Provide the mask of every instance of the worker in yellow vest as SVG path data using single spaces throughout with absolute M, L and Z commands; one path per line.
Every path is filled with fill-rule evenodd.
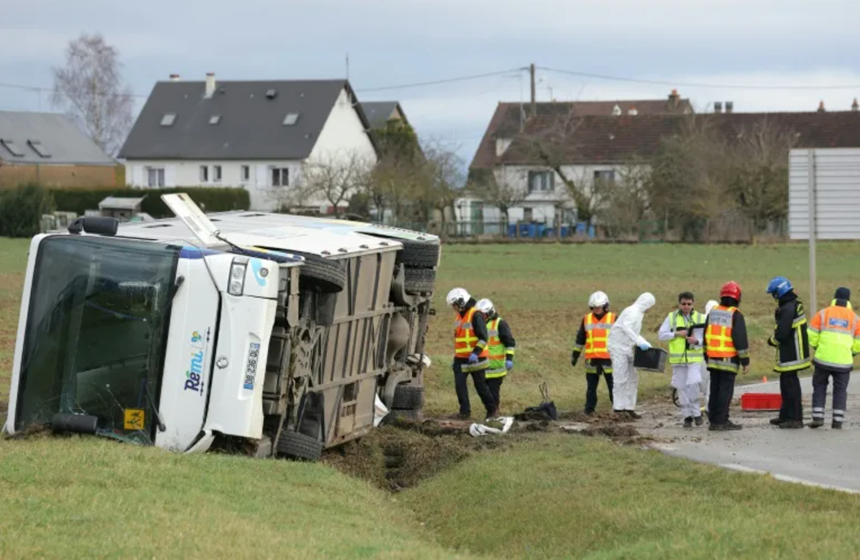
M 467 381 L 468 375 L 472 376 L 474 386 L 486 409 L 486 418 L 496 417 L 495 404 L 486 382 L 485 373 L 489 365 L 488 332 L 484 316 L 476 309 L 476 301 L 464 288 L 455 288 L 448 293 L 446 300 L 455 312 L 454 337 L 454 348 L 455 354 L 453 364 L 456 391 L 459 404 L 459 413 L 456 417 L 463 420 L 471 418 L 471 411 Z
M 607 345 L 609 331 L 615 320 L 615 315 L 609 311 L 609 298 L 604 292 L 598 291 L 591 294 L 588 304 L 591 311 L 582 321 L 576 337 L 574 349 L 571 358 L 571 365 L 575 367 L 581 354 L 585 351 L 585 366 L 587 386 L 586 399 L 584 413 L 590 415 L 594 413 L 598 401 L 597 396 L 597 389 L 601 375 L 604 377 L 608 390 L 610 402 L 613 402 L 613 388 L 612 365 Z
M 694 295 L 690 292 L 682 292 L 678 298 L 678 309 L 668 314 L 658 332 L 658 340 L 668 341 L 669 351 L 669 362 L 673 370 L 672 384 L 678 391 L 684 428 L 703 425 L 700 403 L 700 386 L 704 364 L 704 352 L 703 348 L 705 316 L 694 310 Z
M 808 328 L 809 345 L 816 349 L 813 362 L 815 367 L 813 377 L 812 422 L 809 428 L 817 428 L 824 425 L 826 393 L 830 375 L 834 384 L 832 400 L 832 428 L 841 429 L 844 421 L 847 402 L 847 388 L 855 357 L 860 351 L 860 318 L 854 313 L 850 301 L 850 289 L 841 287 L 836 290 L 831 306 L 818 312 L 812 320 Z
M 484 316 L 487 322 L 488 336 L 489 366 L 485 374 L 486 382 L 494 401 L 496 414 L 500 414 L 500 389 L 507 373 L 513 369 L 513 364 L 516 342 L 506 321 L 500 317 L 491 300 L 483 299 L 476 303 L 477 308 Z

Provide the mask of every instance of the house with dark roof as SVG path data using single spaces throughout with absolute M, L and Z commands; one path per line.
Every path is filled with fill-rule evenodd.
M 0 188 L 31 182 L 37 182 L 47 186 L 78 187 L 115 187 L 121 180 L 117 175 L 121 170 L 116 161 L 105 153 L 70 120 L 62 114 L 48 113 L 0 111 Z
M 860 111 L 824 112 L 737 113 L 727 104 L 727 112 L 695 114 L 687 100 L 678 99 L 674 90 L 668 101 L 580 102 L 561 104 L 539 103 L 536 113 L 520 120 L 518 113 L 511 114 L 507 104 L 500 104 L 480 144 L 470 167 L 470 179 L 476 183 L 486 179 L 488 173 L 521 194 L 523 202 L 509 212 L 509 221 L 541 221 L 550 226 L 575 220 L 575 206 L 560 175 L 539 153 L 548 146 L 564 177 L 589 187 L 595 180 L 614 181 L 634 161 L 647 167 L 647 160 L 657 152 L 663 139 L 678 134 L 691 119 L 709 121 L 729 142 L 766 121 L 794 134 L 797 147 L 860 147 Z M 466 215 L 475 215 L 472 205 L 482 207 L 485 221 L 498 220 L 498 214 L 484 202 L 472 197 L 459 202 Z M 628 110 L 615 110 L 626 106 Z
M 405 124 L 410 124 L 404 112 L 398 101 L 377 101 L 373 102 L 362 102 L 361 106 L 370 124 L 370 128 L 374 130 L 384 128 L 389 120 L 394 120 L 401 121 Z
M 207 186 L 242 187 L 249 191 L 252 210 L 274 210 L 285 205 L 326 213 L 331 211 L 330 203 L 321 195 L 303 196 L 303 177 L 314 162 L 329 164 L 357 159 L 372 165 L 376 163 L 377 155 L 369 130 L 370 124 L 348 80 L 217 81 L 211 72 L 204 81 L 182 81 L 174 74 L 170 80 L 156 83 L 119 154 L 126 162 L 127 174 L 133 187 L 184 187 Z

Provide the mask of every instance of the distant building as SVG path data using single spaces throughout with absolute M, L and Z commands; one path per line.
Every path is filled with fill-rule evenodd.
M 308 163 L 356 156 L 373 165 L 378 157 L 368 130 L 370 125 L 347 80 L 216 81 L 214 74 L 208 74 L 205 81 L 181 81 L 174 75 L 169 82 L 157 82 L 120 153 L 125 160 L 130 183 L 135 187 L 184 187 L 207 186 L 242 187 L 249 191 L 252 210 L 276 210 L 287 201 L 291 201 L 302 185 L 302 177 Z M 308 208 L 323 212 L 332 211 L 324 196 L 305 201 Z
M 37 182 L 48 187 L 110 187 L 123 186 L 121 169 L 115 160 L 106 154 L 71 121 L 64 115 L 52 113 L 20 112 L 0 111 L 0 187 L 10 187 L 29 182 Z

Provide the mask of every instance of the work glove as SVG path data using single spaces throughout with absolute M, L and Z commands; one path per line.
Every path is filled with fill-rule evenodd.
M 638 345 L 638 346 L 640 350 L 645 351 L 651 348 L 651 344 L 646 340 L 642 340 Z
M 571 364 L 574 368 L 576 366 L 578 359 L 579 354 L 577 352 L 573 352 L 571 356 Z
M 478 362 L 479 360 L 478 356 L 474 353 L 473 353 L 469 355 L 468 362 L 470 364 L 474 364 Z
M 780 343 L 775 339 L 775 336 L 771 336 L 767 341 L 769 346 L 775 347 L 779 347 Z
M 506 360 L 505 362 L 505 366 L 506 370 L 510 370 L 513 368 L 513 364 L 512 360 Z

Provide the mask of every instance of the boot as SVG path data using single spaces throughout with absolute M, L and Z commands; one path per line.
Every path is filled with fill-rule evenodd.
M 833 421 L 831 425 L 832 429 L 842 429 L 843 423 L 844 422 L 841 422 Z
M 804 425 L 802 421 L 798 420 L 786 420 L 778 425 L 780 429 L 801 429 Z
M 810 424 L 809 423 L 809 427 L 813 429 L 821 427 L 824 425 L 824 419 L 820 418 L 814 418 Z
M 740 430 L 744 427 L 742 425 L 736 424 L 730 421 L 725 425 L 727 430 L 733 431 Z
M 785 420 L 781 418 L 775 418 L 770 420 L 770 424 L 772 425 L 779 426 L 783 423 L 785 422 Z
M 683 422 L 683 427 L 686 428 L 692 428 L 693 424 L 693 418 L 691 417 L 686 417 Z
M 642 417 L 641 415 L 637 413 L 633 410 L 627 410 L 626 412 L 629 417 L 633 419 L 641 419 Z
M 704 421 L 701 415 L 700 417 L 695 417 L 694 420 L 696 426 L 702 426 Z

